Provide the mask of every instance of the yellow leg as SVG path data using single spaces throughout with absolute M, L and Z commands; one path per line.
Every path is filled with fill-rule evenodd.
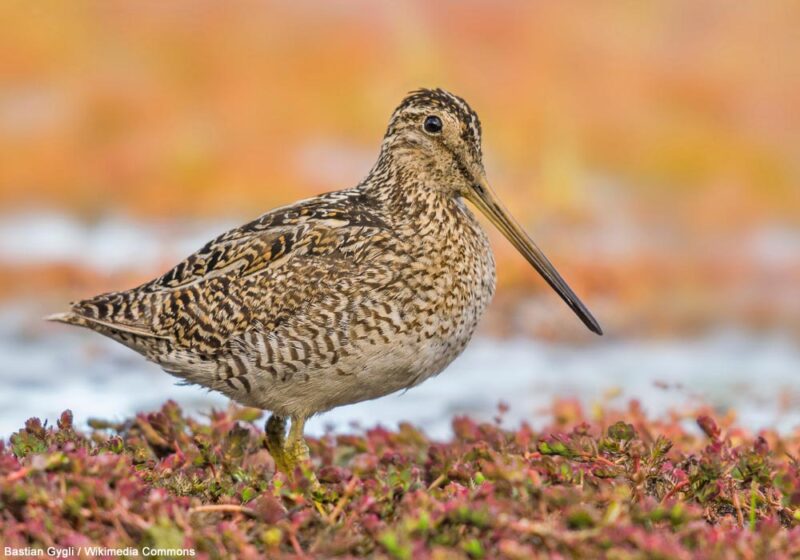
M 310 456 L 308 447 L 303 436 L 305 418 L 293 417 L 288 439 L 286 437 L 286 418 L 273 414 L 268 420 L 266 426 L 266 445 L 269 452 L 275 461 L 276 469 L 293 478 L 297 466 L 305 467 L 304 472 L 311 484 L 311 488 L 313 492 L 319 491 L 321 487 L 310 465 Z
M 286 452 L 285 431 L 286 433 L 286 418 L 272 414 L 268 420 L 265 427 L 266 437 L 266 446 L 276 465 L 276 469 L 290 475 L 292 471 Z
M 298 465 L 310 467 L 303 470 L 311 484 L 312 491 L 317 491 L 321 488 L 313 470 L 310 466 L 310 458 L 309 449 L 303 435 L 306 418 L 298 417 L 293 417 L 288 439 L 286 443 L 285 453 L 293 469 Z
M 309 460 L 309 451 L 303 436 L 305 420 L 305 418 L 293 417 L 288 439 L 286 443 L 286 452 L 297 462 L 304 460 Z

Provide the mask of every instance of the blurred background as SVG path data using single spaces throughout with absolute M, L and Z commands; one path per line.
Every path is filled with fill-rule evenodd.
M 446 435 L 451 415 L 463 412 L 490 418 L 499 400 L 509 402 L 513 418 L 532 418 L 555 397 L 570 397 L 585 405 L 633 397 L 653 412 L 703 401 L 740 415 L 750 427 L 795 427 L 800 417 L 800 136 L 800 5 L 790 0 L 739 4 L 721 1 L 593 2 L 493 2 L 245 1 L 224 2 L 2 2 L 3 32 L 0 36 L 0 421 L 0 436 L 6 437 L 29 416 L 53 417 L 64 408 L 73 408 L 79 421 L 94 416 L 118 419 L 171 397 L 197 413 L 225 404 L 223 397 L 183 386 L 138 356 L 93 333 L 41 322 L 42 315 L 64 309 L 69 300 L 133 286 L 163 272 L 215 235 L 283 203 L 356 184 L 373 164 L 390 112 L 409 90 L 441 86 L 465 98 L 483 119 L 485 166 L 497 192 L 600 320 L 607 336 L 593 337 L 497 232 L 490 232 L 498 261 L 499 291 L 474 344 L 442 376 L 403 395 L 341 409 L 315 420 L 312 430 L 413 420 L 434 434 Z

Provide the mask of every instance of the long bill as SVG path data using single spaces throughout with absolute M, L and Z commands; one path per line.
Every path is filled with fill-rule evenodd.
M 542 252 L 502 205 L 489 186 L 485 178 L 481 177 L 476 183 L 467 197 L 476 207 L 488 217 L 491 221 L 526 259 L 530 263 L 591 331 L 599 335 L 603 334 L 600 325 Z

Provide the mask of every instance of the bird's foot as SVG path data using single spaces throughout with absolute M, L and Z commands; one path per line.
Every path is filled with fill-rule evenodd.
M 295 471 L 297 467 L 301 468 L 303 474 L 310 484 L 311 493 L 317 493 L 321 491 L 321 486 L 315 474 L 311 463 L 308 445 L 302 435 L 304 421 L 297 419 L 293 420 L 292 430 L 288 439 L 286 437 L 287 418 L 273 414 L 268 420 L 265 427 L 266 437 L 266 446 L 276 465 L 276 469 L 287 475 L 290 479 L 294 479 Z
M 286 452 L 286 418 L 281 416 L 273 415 L 268 419 L 265 427 L 266 439 L 266 446 L 275 463 L 276 469 L 290 476 L 294 468 L 289 463 L 289 458 Z
M 308 489 L 315 507 L 323 517 L 328 515 L 324 502 L 324 491 L 315 474 L 311 463 L 308 445 L 302 435 L 304 420 L 293 420 L 292 429 L 288 441 L 286 437 L 286 417 L 272 415 L 268 420 L 265 427 L 266 437 L 266 446 L 274 461 L 277 469 L 287 475 L 290 480 L 294 480 L 296 467 L 300 467 L 303 475 L 309 483 Z
M 299 439 L 290 440 L 287 444 L 286 454 L 295 468 L 299 467 L 303 475 L 309 483 L 308 490 L 312 501 L 315 507 L 323 517 L 327 517 L 329 513 L 325 505 L 329 498 L 317 478 L 312 465 L 308 446 L 304 438 L 300 437 Z
M 289 463 L 293 471 L 299 466 L 303 474 L 310 484 L 310 489 L 312 493 L 317 493 L 322 490 L 321 486 L 314 472 L 310 457 L 308 445 L 303 437 L 294 439 L 290 438 L 286 445 L 285 454 L 288 457 Z

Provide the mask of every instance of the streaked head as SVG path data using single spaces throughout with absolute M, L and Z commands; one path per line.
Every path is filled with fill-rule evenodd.
M 415 173 L 416 177 L 427 183 L 432 187 L 450 190 L 455 194 L 463 194 L 471 183 L 472 169 L 483 169 L 481 147 L 481 125 L 478 116 L 462 98 L 440 89 L 422 89 L 413 92 L 406 97 L 393 113 L 384 140 L 382 154 L 391 154 L 392 160 Z
M 504 207 L 488 184 L 482 161 L 480 119 L 463 99 L 441 89 L 421 89 L 409 94 L 393 113 L 382 145 L 381 158 L 401 166 L 405 172 L 414 174 L 415 178 L 430 187 L 444 191 L 449 196 L 462 197 L 474 204 L 504 235 L 578 316 L 591 331 L 602 334 L 599 324 L 540 250 Z

